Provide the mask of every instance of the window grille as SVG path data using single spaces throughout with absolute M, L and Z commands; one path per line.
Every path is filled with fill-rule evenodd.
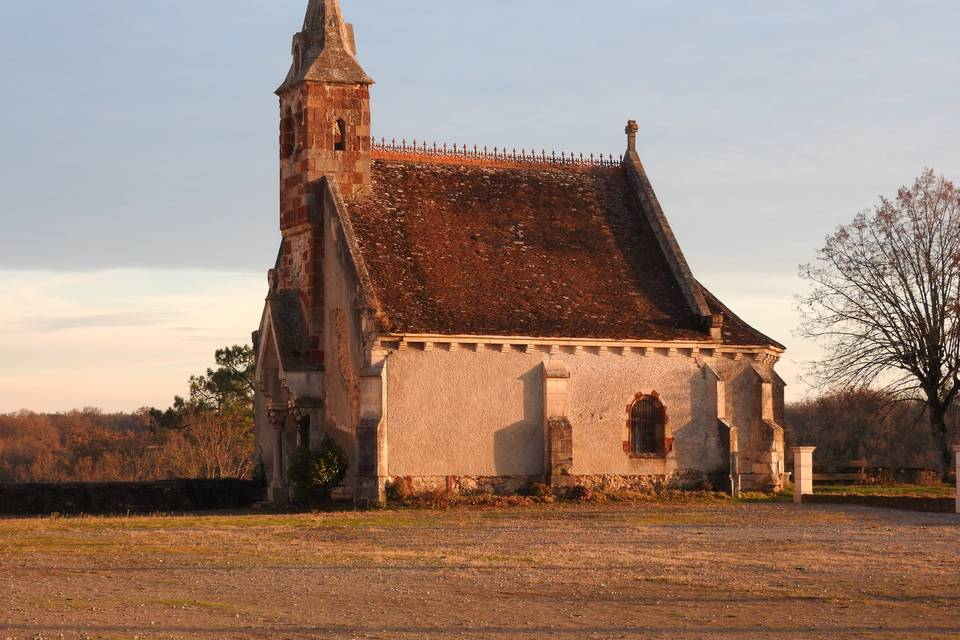
M 649 396 L 644 396 L 635 402 L 631 411 L 631 453 L 640 455 L 661 453 L 663 448 L 664 420 L 664 413 L 662 405 L 654 398 Z

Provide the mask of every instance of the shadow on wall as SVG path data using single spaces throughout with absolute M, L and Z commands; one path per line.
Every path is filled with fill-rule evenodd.
M 721 426 L 719 421 L 716 392 L 708 389 L 708 384 L 703 368 L 699 368 L 690 379 L 690 397 L 692 438 L 699 440 L 695 443 L 700 453 L 699 460 L 707 474 L 724 476 L 729 473 L 729 454 L 730 450 L 729 435 Z M 696 426 L 702 424 L 702 431 Z
M 494 458 L 497 476 L 535 475 L 544 472 L 543 451 L 544 447 L 542 421 L 542 411 L 544 388 L 544 378 L 542 365 L 538 365 L 518 378 L 522 385 L 523 395 L 523 419 L 494 433 Z
M 733 424 L 738 427 L 738 444 L 741 473 L 751 473 L 753 469 L 752 465 L 756 460 L 755 456 L 760 434 L 759 417 L 762 411 L 761 396 L 757 374 L 750 366 L 741 369 L 733 380 L 727 382 L 727 394 L 733 394 L 731 408 L 735 413 L 732 417 Z
M 672 437 L 674 441 L 674 454 L 685 459 L 678 459 L 679 468 L 691 467 L 695 468 L 703 456 L 702 441 L 702 433 L 697 428 L 704 408 L 703 397 L 704 380 L 700 371 L 696 369 L 691 377 L 687 386 L 690 391 L 689 409 L 687 421 L 682 425 L 677 422 L 678 409 L 671 411 L 671 406 L 667 403 L 668 418 Z

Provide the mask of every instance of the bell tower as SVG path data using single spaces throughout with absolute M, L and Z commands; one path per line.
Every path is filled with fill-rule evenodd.
M 345 199 L 366 195 L 370 193 L 370 85 L 374 82 L 363 70 L 357 60 L 352 26 L 344 22 L 338 0 L 310 0 L 302 30 L 293 37 L 291 67 L 286 79 L 277 92 L 280 99 L 281 119 L 280 151 L 281 173 L 281 229 L 287 229 L 307 221 L 310 206 L 308 186 L 326 175 L 334 176 Z
M 369 196 L 371 189 L 371 141 L 370 86 L 373 82 L 358 63 L 352 26 L 344 22 L 338 0 L 310 0 L 302 30 L 293 37 L 291 67 L 285 80 L 276 92 L 280 103 L 280 223 L 283 245 L 275 278 L 277 289 L 299 290 L 308 320 L 313 361 L 322 364 L 323 308 L 323 204 L 318 182 L 325 176 L 334 181 L 345 200 Z

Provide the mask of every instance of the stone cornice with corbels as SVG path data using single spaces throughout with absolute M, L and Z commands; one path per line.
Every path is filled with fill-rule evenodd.
M 747 360 L 770 366 L 778 363 L 784 351 L 772 346 L 755 346 L 725 345 L 714 342 L 674 341 L 629 341 L 533 338 L 528 337 L 416 335 L 383 334 L 376 337 L 373 349 L 382 353 L 412 351 L 432 352 L 437 351 L 453 352 L 457 351 L 531 354 L 538 353 L 549 356 L 564 353 L 572 355 L 591 354 L 599 356 L 626 357 L 652 357 L 658 355 L 675 358 L 682 357 L 697 360 L 723 358 L 739 361 Z

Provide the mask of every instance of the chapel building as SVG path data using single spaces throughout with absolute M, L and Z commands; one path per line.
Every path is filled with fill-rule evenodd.
M 746 324 L 694 278 L 655 194 L 637 152 L 638 126 L 629 122 L 623 158 L 589 157 L 373 141 L 371 128 L 370 79 L 357 60 L 352 26 L 344 22 L 337 0 L 310 0 L 302 31 L 293 37 L 291 70 L 280 88 L 280 248 L 259 330 L 253 335 L 257 359 L 256 450 L 275 503 L 288 500 L 288 464 L 296 447 L 317 447 L 327 434 L 347 452 L 351 466 L 341 494 L 361 502 L 383 500 L 388 482 L 404 477 L 414 489 L 510 492 L 537 481 L 561 490 L 568 487 L 642 488 L 712 484 L 718 488 L 778 490 L 784 483 L 783 382 L 773 370 L 785 347 Z

